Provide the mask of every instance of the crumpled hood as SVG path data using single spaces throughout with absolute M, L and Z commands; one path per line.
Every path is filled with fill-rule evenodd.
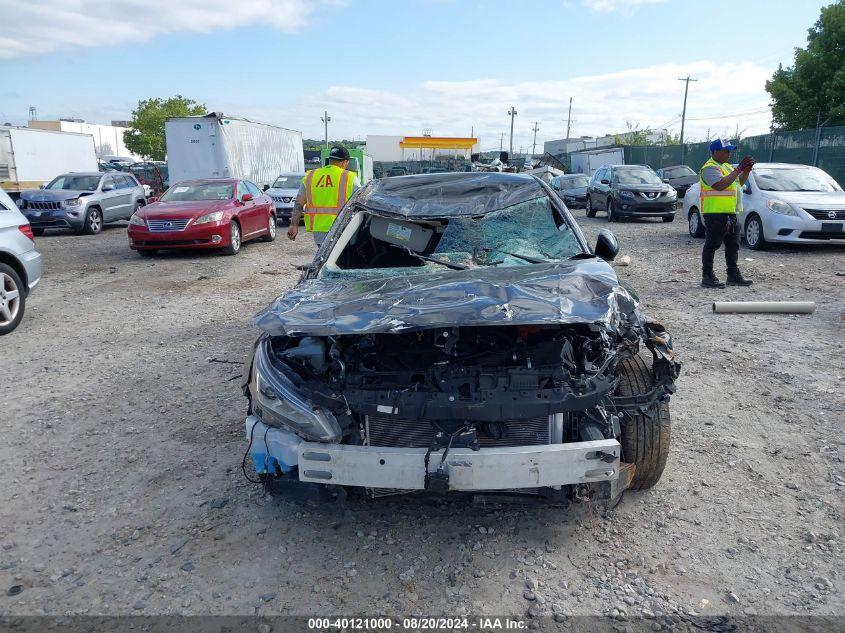
M 37 189 L 35 190 L 29 190 L 21 192 L 21 198 L 29 202 L 55 202 L 77 198 L 82 195 L 90 195 L 95 193 L 91 191 L 75 190 L 47 190 Z
M 518 266 L 503 268 L 489 267 L 402 276 L 356 279 L 320 279 L 304 281 L 280 297 L 256 317 L 255 323 L 270 335 L 318 336 L 399 332 L 452 326 L 515 325 L 602 323 L 613 329 L 623 323 L 637 324 L 646 320 L 637 309 L 637 302 L 619 283 L 614 270 L 603 260 L 590 259 L 569 262 Z

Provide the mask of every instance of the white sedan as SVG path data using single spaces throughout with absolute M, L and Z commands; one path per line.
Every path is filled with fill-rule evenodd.
M 742 235 L 748 247 L 755 250 L 764 248 L 771 243 L 810 244 L 845 244 L 845 194 L 839 184 L 823 170 L 812 166 L 777 163 L 757 163 L 743 189 L 743 210 L 739 217 Z M 689 233 L 694 237 L 703 237 L 705 232 L 700 212 L 699 194 L 700 188 L 697 183 L 690 187 L 683 201 L 683 210 L 688 219 Z

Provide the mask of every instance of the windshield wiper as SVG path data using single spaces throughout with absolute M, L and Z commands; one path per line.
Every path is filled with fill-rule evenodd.
M 411 250 L 405 247 L 390 243 L 387 243 L 391 246 L 402 251 L 411 256 L 419 259 L 423 261 L 439 264 L 448 268 L 455 270 L 465 270 L 469 268 L 468 266 L 461 264 L 446 261 L 422 255 Z
M 495 252 L 514 257 L 530 263 L 536 263 L 534 264 L 545 263 L 550 263 L 551 260 L 523 255 L 510 252 L 498 249 L 494 249 L 483 247 L 477 249 L 483 252 L 490 253 Z

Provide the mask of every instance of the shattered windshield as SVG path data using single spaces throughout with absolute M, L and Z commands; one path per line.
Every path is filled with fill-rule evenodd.
M 586 252 L 575 233 L 553 207 L 549 198 L 543 196 L 484 214 L 446 218 L 402 219 L 379 216 L 364 210 L 359 212 L 364 215 L 359 228 L 348 241 L 342 240 L 336 243 L 323 275 L 343 274 L 385 274 L 384 269 L 391 269 L 391 274 L 409 274 L 446 269 L 449 264 L 465 267 L 522 266 L 549 261 L 564 260 Z

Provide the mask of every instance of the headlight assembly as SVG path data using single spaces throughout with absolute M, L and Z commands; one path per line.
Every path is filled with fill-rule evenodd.
M 82 202 L 79 198 L 74 198 L 76 199 L 71 199 L 62 201 L 62 206 L 65 207 L 76 207 L 80 206 Z
M 624 190 L 623 190 L 619 192 L 620 197 L 629 198 L 634 198 L 634 193 L 630 191 Z
M 787 203 L 781 200 L 773 199 L 767 199 L 766 204 L 767 208 L 773 212 L 784 215 L 795 215 L 795 213 L 791 206 Z
M 142 226 L 147 227 L 145 220 L 137 214 L 132 214 L 129 220 L 130 225 Z
M 332 413 L 309 402 L 293 382 L 270 364 L 267 354 L 272 353 L 269 340 L 265 339 L 256 348 L 249 388 L 251 395 L 253 413 L 267 426 L 283 426 L 310 440 L 329 442 L 338 440 L 342 434 L 339 423 Z
M 219 211 L 207 214 L 206 214 L 196 219 L 193 223 L 195 225 L 213 222 L 219 222 L 223 217 L 224 213 L 222 211 Z

